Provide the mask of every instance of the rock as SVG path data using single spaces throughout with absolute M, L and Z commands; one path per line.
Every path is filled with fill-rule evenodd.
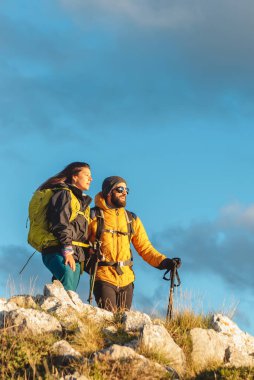
M 68 305 L 62 305 L 58 307 L 54 310 L 54 315 L 58 318 L 61 325 L 65 330 L 73 330 L 80 331 L 84 328 L 84 324 L 79 317 L 79 313 L 76 312 L 73 308 Z
M 38 311 L 39 310 L 29 309 L 21 308 L 7 312 L 6 318 L 8 327 L 12 330 L 21 332 L 26 331 L 35 335 L 46 333 L 58 333 L 62 332 L 62 328 L 58 320 L 54 317 L 44 312 Z
M 85 304 L 82 301 L 77 293 L 73 291 L 69 290 L 68 289 L 67 293 L 70 298 L 75 305 L 81 310 L 82 310 Z
M 114 315 L 113 313 L 103 309 L 96 307 L 90 306 L 92 305 L 83 304 L 83 315 L 94 322 L 100 324 L 106 322 L 104 321 L 111 322 L 114 320 Z
M 57 342 L 52 346 L 52 350 L 54 358 L 54 364 L 56 365 L 67 364 L 71 361 L 76 360 L 80 360 L 82 357 L 80 353 L 74 349 L 73 348 L 66 340 L 61 340 Z
M 129 332 L 132 331 L 140 331 L 144 326 L 145 325 L 152 325 L 152 323 L 151 319 L 147 314 L 136 311 L 127 311 L 123 314 L 121 322 L 123 323 L 125 331 Z
M 251 353 L 246 350 L 242 349 L 241 350 L 233 344 L 230 344 L 225 353 L 225 362 L 227 366 L 240 367 L 253 367 L 254 365 L 254 354 L 253 349 Z
M 254 338 L 248 334 L 244 333 L 237 325 L 226 316 L 219 314 L 215 314 L 212 318 L 212 326 L 214 330 L 196 329 L 191 330 L 190 334 L 192 339 L 193 348 L 192 353 L 192 359 L 195 367 L 201 369 L 205 368 L 212 363 L 225 364 L 228 366 L 240 367 L 245 366 L 254 366 Z
M 111 371 L 107 375 L 111 376 L 112 372 L 116 367 L 116 376 L 122 376 L 121 371 L 131 370 L 131 374 L 136 378 L 143 378 L 151 380 L 165 378 L 169 372 L 172 379 L 179 379 L 178 375 L 170 366 L 174 367 L 182 376 L 185 368 L 185 357 L 182 350 L 174 341 L 166 329 L 163 322 L 159 320 L 153 323 L 148 315 L 140 312 L 129 311 L 124 313 L 121 320 L 124 328 L 124 337 L 116 336 L 119 332 L 114 324 L 102 330 L 109 344 L 120 339 L 125 342 L 131 337 L 133 340 L 121 346 L 116 344 L 95 353 L 91 360 L 85 358 L 66 341 L 62 340 L 54 344 L 52 348 L 53 361 L 61 365 L 74 360 L 81 362 L 83 368 L 86 360 L 89 372 L 89 365 L 96 360 L 105 361 L 105 371 Z M 77 293 L 70 291 L 66 292 L 59 280 L 51 284 L 45 285 L 44 294 L 33 297 L 26 295 L 12 297 L 8 300 L 0 297 L 0 327 L 14 333 L 25 332 L 32 334 L 61 333 L 63 328 L 82 333 L 84 337 L 91 335 L 91 324 L 96 322 L 98 329 L 102 328 L 105 321 L 114 322 L 114 316 L 111 312 L 83 303 Z M 254 337 L 244 332 L 232 321 L 227 317 L 221 314 L 215 314 L 212 318 L 212 329 L 195 328 L 190 331 L 190 335 L 192 342 L 192 350 L 191 357 L 195 371 L 204 370 L 213 364 L 238 367 L 254 367 Z M 154 352 L 168 360 L 169 366 L 163 366 L 135 352 L 141 348 L 145 352 Z M 62 380 L 87 380 L 86 376 L 82 375 L 77 372 L 68 374 L 64 371 L 65 375 L 60 375 Z M 120 368 L 122 362 L 125 368 Z M 43 310 L 39 311 L 38 306 Z
M 16 304 L 16 303 L 10 301 L 5 299 L 0 299 L 0 311 L 7 311 L 16 309 L 19 307 Z
M 141 333 L 140 342 L 141 347 L 148 351 L 155 352 L 162 355 L 167 360 L 169 365 L 175 368 L 178 372 L 183 373 L 185 368 L 186 363 L 186 359 L 184 354 L 182 350 L 174 341 L 164 326 L 160 325 L 145 325 Z
M 128 362 L 129 368 L 131 368 L 131 371 L 137 373 L 140 371 L 145 378 L 147 377 L 141 372 L 146 371 L 150 374 L 155 370 L 158 372 L 161 372 L 161 375 L 164 376 L 169 373 L 173 373 L 171 369 L 166 369 L 165 367 L 146 358 L 142 355 L 137 354 L 134 350 L 128 347 L 116 345 L 118 344 L 115 344 L 107 348 L 97 352 L 93 356 L 93 361 L 100 361 L 113 362 L 120 361 L 121 363 L 125 361 Z
M 242 330 L 231 320 L 226 316 L 221 314 L 214 314 L 212 317 L 211 324 L 214 330 L 218 332 L 220 332 L 226 335 L 232 336 L 233 335 L 239 335 L 243 334 Z
M 18 307 L 15 302 L 8 301 L 5 299 L 0 299 L 0 312 L 5 311 L 9 311 L 17 309 Z
M 215 314 L 212 318 L 212 327 L 218 332 L 224 336 L 228 338 L 228 346 L 225 353 L 225 361 L 228 365 L 237 367 L 246 366 L 254 366 L 254 338 L 248 334 L 244 332 L 232 321 L 228 317 L 224 315 L 219 314 Z
M 5 299 L 1 298 L 0 301 L 0 328 L 1 328 L 5 327 L 6 323 L 6 319 L 9 311 L 15 310 L 18 308 L 16 304 L 10 301 L 8 301 Z
M 192 340 L 192 351 L 191 356 L 194 367 L 199 370 L 205 369 L 207 367 L 212 364 L 223 364 L 225 359 L 225 352 L 229 345 L 229 339 L 221 334 L 215 332 L 214 330 L 210 329 L 195 328 L 190 331 L 190 335 Z
M 67 305 L 71 307 L 75 310 L 79 312 L 82 312 L 82 308 L 79 307 L 81 306 L 73 302 L 72 298 L 70 296 L 66 291 L 63 286 L 61 282 L 57 280 L 56 280 L 51 284 L 46 284 L 44 287 L 44 296 L 48 298 L 49 297 L 53 297 L 59 301 L 60 301 L 60 304 L 67 306 Z
M 72 314 L 70 308 L 79 313 L 92 320 L 96 323 L 101 323 L 105 321 L 112 321 L 114 317 L 113 313 L 87 304 L 84 304 L 76 292 L 70 291 L 66 291 L 60 281 L 56 280 L 51 284 L 45 285 L 44 290 L 44 295 L 46 299 L 51 298 L 52 306 L 54 312 L 61 317 L 67 314 Z M 45 300 L 41 306 L 49 307 L 44 305 L 47 301 Z M 57 304 L 56 299 L 58 302 Z
M 16 296 L 12 296 L 8 301 L 8 302 L 12 302 L 16 304 L 18 306 L 22 308 L 29 308 L 38 309 L 38 307 L 35 301 L 35 297 L 34 297 L 27 295 L 18 295 Z
M 125 359 L 125 360 L 135 358 L 139 358 L 143 360 L 145 359 L 145 357 L 137 354 L 133 349 L 115 344 L 98 352 L 97 352 L 93 355 L 93 359 L 98 359 L 96 360 L 102 361 L 106 360 L 113 361 Z
M 40 307 L 45 311 L 50 313 L 55 312 L 57 308 L 61 306 L 61 302 L 55 297 L 51 296 L 47 297 L 43 296 L 39 298 L 37 298 L 37 302 Z

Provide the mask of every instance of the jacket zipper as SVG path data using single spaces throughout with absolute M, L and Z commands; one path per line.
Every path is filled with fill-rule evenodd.
M 118 232 L 119 224 L 119 211 L 120 210 L 116 209 L 116 222 L 117 220 L 116 227 L 117 227 L 116 229 Z M 119 247 L 118 238 L 118 234 L 116 234 L 116 238 L 117 244 L 116 243 L 117 249 L 117 262 L 118 260 Z M 118 281 L 117 282 L 117 288 L 119 288 L 119 277 L 117 277 Z

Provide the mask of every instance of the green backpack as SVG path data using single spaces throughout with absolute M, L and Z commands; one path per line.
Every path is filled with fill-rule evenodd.
M 37 190 L 33 195 L 29 203 L 29 216 L 30 224 L 28 236 L 28 243 L 39 252 L 42 252 L 43 248 L 59 245 L 59 243 L 55 236 L 50 232 L 47 219 L 47 210 L 48 204 L 55 191 L 60 189 L 54 188 L 56 189 L 49 189 Z M 84 212 L 80 211 L 80 205 L 79 201 L 69 188 L 61 188 L 61 189 L 70 191 L 71 199 L 71 205 L 72 213 L 70 218 L 70 222 L 76 218 L 78 214 L 82 214 L 87 220 L 89 223 L 90 217 L 90 209 L 88 206 Z M 88 244 L 73 241 L 72 244 L 77 245 L 84 247 L 88 247 Z

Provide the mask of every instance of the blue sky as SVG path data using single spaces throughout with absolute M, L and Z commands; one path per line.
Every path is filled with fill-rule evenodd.
M 1 89 L 0 102 L 0 162 L 2 175 L 0 228 L 2 235 L 0 246 L 1 273 L 0 288 L 2 296 L 30 290 L 41 293 L 45 282 L 50 281 L 50 275 L 41 262 L 39 253 L 34 257 L 21 277 L 18 272 L 33 250 L 26 242 L 27 234 L 26 223 L 28 204 L 33 192 L 38 185 L 73 161 L 86 161 L 90 163 L 94 180 L 89 193 L 93 198 L 100 189 L 102 180 L 109 175 L 120 175 L 126 179 L 131 190 L 128 199 L 128 208 L 140 216 L 155 247 L 170 257 L 179 256 L 184 260 L 181 270 L 182 286 L 175 299 L 192 298 L 195 309 L 201 304 L 204 311 L 217 310 L 231 310 L 237 305 L 234 319 L 242 329 L 254 334 L 253 306 L 254 221 L 253 184 L 254 92 L 253 69 L 254 65 L 253 22 L 254 5 L 252 1 L 220 0 L 208 1 L 118 0 L 46 0 L 42 2 L 8 0 L 1 2 L 0 17 L 0 85 Z M 136 287 L 133 307 L 143 310 L 156 310 L 165 315 L 168 293 L 168 284 L 162 280 L 162 273 L 150 267 L 135 254 Z M 88 278 L 83 275 L 78 291 L 84 301 L 88 295 Z

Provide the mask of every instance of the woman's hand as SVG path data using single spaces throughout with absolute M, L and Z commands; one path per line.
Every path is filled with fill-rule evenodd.
M 62 254 L 65 259 L 65 265 L 69 265 L 73 272 L 76 268 L 76 264 L 73 256 L 74 252 L 72 246 L 66 246 L 62 248 Z
M 70 254 L 66 256 L 65 259 L 65 265 L 69 265 L 73 272 L 75 272 L 76 266 L 76 264 L 72 254 Z

